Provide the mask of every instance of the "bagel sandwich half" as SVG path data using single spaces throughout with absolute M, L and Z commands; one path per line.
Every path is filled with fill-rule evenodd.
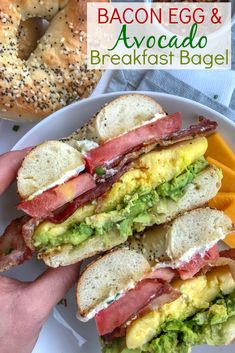
M 18 172 L 17 185 L 21 201 L 16 207 L 28 216 L 20 221 L 20 228 L 14 221 L 14 230 L 20 234 L 30 252 L 35 252 L 51 267 L 65 266 L 104 252 L 123 243 L 136 232 L 140 232 L 155 224 L 161 224 L 173 219 L 179 214 L 202 205 L 215 196 L 221 185 L 221 171 L 210 164 L 203 158 L 208 146 L 206 136 L 216 130 L 217 123 L 203 118 L 199 118 L 199 123 L 187 128 L 182 128 L 181 113 L 167 115 L 161 106 L 152 99 L 143 95 L 134 94 L 121 96 L 106 106 L 85 126 L 66 139 L 58 141 L 47 141 L 31 150 L 24 160 Z
M 201 344 L 218 345 L 225 345 L 230 343 L 235 337 L 235 253 L 233 249 L 224 250 L 223 238 L 233 230 L 232 222 L 223 212 L 207 208 L 200 208 L 183 214 L 170 223 L 148 229 L 140 235 L 135 235 L 121 248 L 115 249 L 91 263 L 83 272 L 78 282 L 77 289 L 78 318 L 84 321 L 95 318 L 97 329 L 102 342 L 103 353 L 182 353 L 191 351 L 192 346 Z

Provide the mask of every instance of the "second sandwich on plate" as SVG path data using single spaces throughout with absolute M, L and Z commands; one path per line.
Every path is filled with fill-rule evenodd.
M 77 288 L 78 318 L 85 322 L 94 317 L 104 353 L 183 353 L 190 352 L 192 347 L 199 344 L 218 345 L 227 345 L 235 338 L 235 254 L 234 249 L 228 249 L 223 242 L 225 235 L 233 230 L 233 225 L 229 217 L 220 211 L 204 207 L 187 212 L 169 223 L 151 228 L 138 235 L 134 235 L 120 248 L 113 250 L 89 265 L 82 274 L 79 280 Z

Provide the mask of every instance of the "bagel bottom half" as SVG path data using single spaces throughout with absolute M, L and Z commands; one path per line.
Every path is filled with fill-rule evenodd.
M 205 203 L 216 195 L 221 185 L 221 179 L 217 169 L 212 166 L 209 166 L 195 177 L 194 182 L 189 184 L 186 188 L 184 196 L 176 202 L 172 200 L 168 199 L 166 204 L 166 200 L 163 199 L 164 207 L 161 207 L 161 201 L 158 202 L 158 209 L 166 209 L 165 213 L 161 213 L 157 214 L 157 224 L 162 224 L 171 220 L 183 213 L 194 208 L 204 205 Z M 78 262 L 97 254 L 104 252 L 114 247 L 123 243 L 126 240 L 116 232 L 109 232 L 109 239 L 113 240 L 106 243 L 104 238 L 97 236 L 90 237 L 79 245 L 75 246 L 69 244 L 61 246 L 53 250 L 40 252 L 38 256 L 43 259 L 48 266 L 53 267 L 64 266 Z

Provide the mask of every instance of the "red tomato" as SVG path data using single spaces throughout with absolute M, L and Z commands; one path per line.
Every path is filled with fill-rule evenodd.
M 184 279 L 192 278 L 194 275 L 200 271 L 202 267 L 204 267 L 209 260 L 213 260 L 219 257 L 219 254 L 217 244 L 210 249 L 202 256 L 201 254 L 197 254 L 193 256 L 191 260 L 188 262 L 183 263 L 178 270 L 178 272 L 181 278 Z
M 99 167 L 110 164 L 121 156 L 122 156 L 141 146 L 149 141 L 156 141 L 165 138 L 171 134 L 180 130 L 182 123 L 181 117 L 181 113 L 175 113 L 175 114 L 162 118 L 148 124 L 144 125 L 129 132 L 112 139 L 106 142 L 100 146 L 89 151 L 86 155 L 86 161 L 88 172 L 89 170 L 92 174 L 98 166 Z
M 61 185 L 55 187 L 46 191 L 30 200 L 23 201 L 16 207 L 23 211 L 32 217 L 37 218 L 44 218 L 48 216 L 51 212 L 61 207 L 67 203 L 91 189 L 95 188 L 96 184 L 92 176 L 87 173 L 83 173 Z
M 119 327 L 125 323 L 147 305 L 148 305 L 151 300 L 166 293 L 168 293 L 173 289 L 166 283 L 162 283 L 155 279 L 144 279 L 137 284 L 135 288 L 128 291 L 122 297 L 111 304 L 105 309 L 102 310 L 96 314 L 95 319 L 99 335 L 102 336 L 112 332 L 118 327 Z

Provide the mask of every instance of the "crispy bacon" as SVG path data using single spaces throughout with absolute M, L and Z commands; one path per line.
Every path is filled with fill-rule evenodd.
M 199 123 L 194 125 L 192 125 L 188 128 L 183 129 L 177 132 L 171 134 L 168 138 L 160 140 L 157 144 L 159 147 L 168 146 L 175 143 L 189 140 L 193 138 L 204 136 L 206 136 L 210 134 L 216 130 L 218 126 L 218 123 L 216 122 L 203 117 L 204 116 L 200 116 L 199 119 Z
M 170 283 L 174 278 L 178 277 L 177 271 L 171 268 L 167 268 L 169 267 L 165 268 L 159 268 L 155 269 L 144 277 L 146 279 L 157 279 Z
M 99 182 L 94 189 L 90 190 L 74 200 L 73 202 L 69 203 L 67 207 L 64 208 L 64 210 L 49 218 L 50 221 L 55 224 L 61 223 L 63 222 L 69 217 L 80 207 L 91 201 L 100 197 L 108 191 L 109 191 L 114 183 L 130 168 L 130 164 L 123 166 L 116 174 L 110 177 L 106 180 L 100 180 Z
M 128 132 L 107 141 L 98 147 L 91 150 L 86 154 L 86 167 L 89 172 L 94 173 L 96 168 L 102 166 L 110 166 L 114 163 L 115 164 L 117 159 L 121 158 L 128 153 L 134 149 L 137 149 L 147 142 L 151 140 L 156 140 L 164 138 L 168 136 L 172 133 L 180 130 L 182 124 L 181 113 L 176 113 L 171 115 L 170 115 L 148 123 L 143 125 Z
M 112 332 L 102 336 L 102 339 L 106 342 L 112 342 L 114 339 L 126 336 L 126 334 L 127 324 L 124 324 L 119 327 L 118 327 Z
M 235 249 L 230 249 L 228 250 L 221 251 L 219 254 L 219 257 L 215 259 L 209 260 L 203 268 L 202 267 L 201 273 L 205 274 L 206 273 L 212 269 L 210 268 L 224 266 L 229 266 L 230 271 L 234 280 L 235 280 Z
M 25 221 L 25 217 L 22 217 L 11 222 L 11 223 L 6 229 L 4 233 L 0 238 L 0 272 L 6 271 L 15 266 L 21 264 L 32 257 L 32 252 L 26 245 L 22 236 L 22 226 Z
M 33 235 L 35 230 L 37 227 L 42 221 L 42 219 L 32 218 L 27 217 L 27 218 L 22 226 L 22 236 L 24 240 L 27 247 L 33 251 L 35 250 L 32 240 Z
M 109 167 L 106 170 L 106 176 L 101 177 L 97 177 L 97 185 L 95 189 L 93 189 L 82 195 L 69 204 L 64 210 L 53 216 L 48 219 L 52 222 L 56 224 L 64 222 L 67 218 L 71 216 L 77 209 L 90 201 L 95 199 L 101 196 L 106 192 L 110 190 L 112 186 L 131 166 L 131 162 L 137 158 L 141 155 L 149 152 L 159 147 L 165 147 L 181 141 L 189 140 L 195 137 L 204 136 L 208 134 L 213 132 L 217 127 L 217 123 L 201 117 L 199 124 L 193 125 L 188 128 L 174 133 L 170 135 L 165 139 L 160 140 L 156 141 L 148 141 L 147 146 L 146 144 L 138 146 L 139 150 L 134 150 L 126 155 L 121 157 L 117 159 L 113 163 L 109 163 Z M 111 177 L 109 172 L 110 170 L 111 167 L 113 175 Z
M 207 119 L 203 117 L 199 117 L 199 123 L 171 134 L 167 137 L 163 139 L 154 140 L 150 140 L 141 145 L 135 147 L 134 149 L 124 156 L 121 156 L 111 163 L 110 162 L 108 168 L 120 168 L 124 165 L 136 159 L 143 154 L 150 152 L 155 149 L 169 146 L 178 142 L 186 141 L 197 137 L 206 136 L 211 133 L 215 131 L 218 125 L 217 122 Z
M 231 249 L 221 251 L 220 253 L 220 257 L 230 258 L 231 259 L 235 261 L 235 248 L 231 248 Z

